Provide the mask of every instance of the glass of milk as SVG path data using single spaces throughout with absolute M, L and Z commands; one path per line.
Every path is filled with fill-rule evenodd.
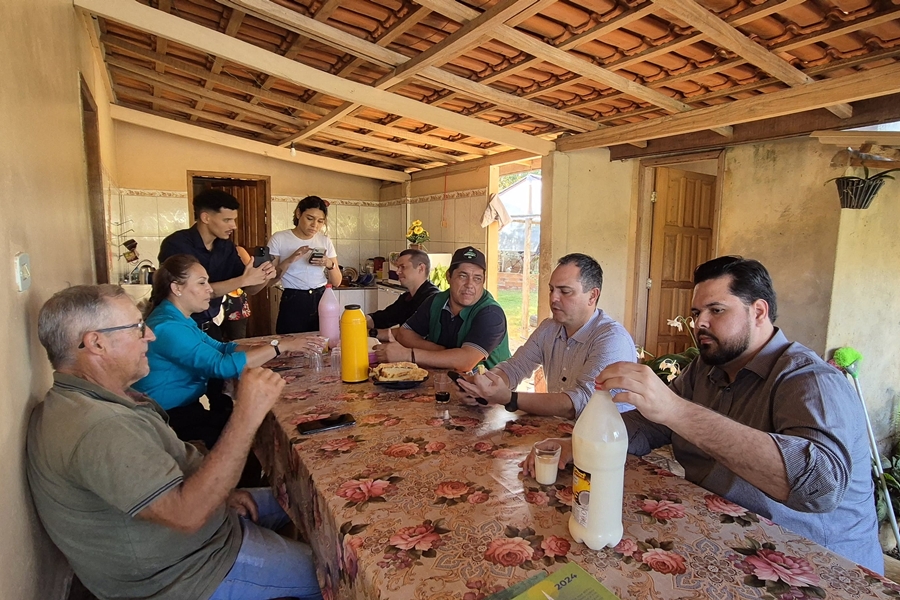
M 535 468 L 535 478 L 538 483 L 542 485 L 551 485 L 556 482 L 558 470 L 558 465 L 561 453 L 561 445 L 557 442 L 553 440 L 545 440 L 534 444 L 533 448 Z

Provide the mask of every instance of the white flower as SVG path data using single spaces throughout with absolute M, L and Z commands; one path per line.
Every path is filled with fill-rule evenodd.
M 680 333 L 682 330 L 682 321 L 677 318 L 675 319 L 669 319 L 668 318 L 667 323 L 670 327 L 674 327 L 677 328 Z
M 672 359 L 666 359 L 661 362 L 658 367 L 661 370 L 669 371 L 669 375 L 667 377 L 667 382 L 671 382 L 681 374 L 681 370 L 678 364 Z

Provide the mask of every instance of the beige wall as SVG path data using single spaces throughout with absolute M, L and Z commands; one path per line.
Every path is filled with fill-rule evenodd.
M 154 190 L 187 191 L 187 170 L 240 173 L 271 176 L 273 195 L 303 196 L 313 194 L 328 198 L 378 201 L 381 182 L 373 179 L 342 174 L 265 157 L 205 142 L 193 140 L 121 122 L 116 122 L 116 147 L 120 187 Z
M 550 275 L 558 259 L 568 253 L 579 252 L 593 256 L 602 266 L 604 273 L 604 284 L 599 305 L 613 318 L 627 326 L 626 304 L 627 290 L 633 280 L 629 264 L 633 246 L 633 224 L 636 201 L 637 161 L 609 162 L 609 152 L 603 148 L 568 153 L 555 152 L 542 160 L 542 206 L 540 290 L 546 290 Z M 549 317 L 546 293 L 539 293 L 539 318 Z
M 829 166 L 834 150 L 808 138 L 741 146 L 728 149 L 719 230 L 718 255 L 737 254 L 761 261 L 771 273 L 778 298 L 778 325 L 782 326 L 789 339 L 802 343 L 821 355 L 825 352 L 840 211 L 832 184 L 822 185 L 827 179 L 838 174 Z
M 877 438 L 883 450 L 890 449 L 889 439 L 892 416 L 900 401 L 900 377 L 895 350 L 900 329 L 900 245 L 898 209 L 900 197 L 900 181 L 888 180 L 867 210 L 843 209 L 840 216 L 830 318 L 828 324 L 826 344 L 829 352 L 844 346 L 853 347 L 862 353 L 864 360 L 861 364 L 859 379 Z M 832 183 L 828 185 L 829 204 L 838 205 L 837 193 Z M 825 147 L 830 151 L 836 151 L 835 147 Z
M 69 1 L 62 0 L 4 0 L 0 28 L 0 79 L 4 82 L 0 100 L 0 196 L 5 204 L 4 217 L 0 222 L 3 267 L 0 271 L 0 301 L 7 316 L 0 321 L 0 379 L 5 383 L 0 391 L 0 449 L 4 458 L 0 467 L 0 501 L 4 514 L 0 528 L 0 586 L 4 598 L 53 599 L 62 598 L 68 567 L 41 529 L 32 507 L 24 472 L 25 430 L 31 409 L 43 396 L 51 382 L 51 368 L 37 339 L 36 320 L 39 308 L 52 293 L 66 286 L 93 280 L 79 93 L 79 61 L 90 61 L 90 54 L 81 44 L 82 31 Z M 33 277 L 31 290 L 17 293 L 12 268 L 13 256 L 20 251 L 30 253 Z M 114 162 L 110 158 L 109 123 L 101 113 L 101 144 L 109 181 L 115 178 Z M 103 97 L 88 62 L 86 78 L 99 102 Z

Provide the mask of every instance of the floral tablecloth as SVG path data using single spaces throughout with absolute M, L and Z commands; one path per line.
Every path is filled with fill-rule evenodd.
M 335 377 L 300 368 L 282 372 L 289 385 L 258 433 L 256 449 L 282 503 L 314 549 L 325 598 L 358 599 L 479 600 L 544 570 L 551 572 L 567 561 L 576 561 L 621 598 L 875 598 L 900 596 L 900 587 L 799 536 L 638 458 L 629 456 L 626 467 L 624 509 L 625 538 L 615 548 L 595 552 L 573 541 L 566 528 L 572 502 L 571 471 L 561 473 L 555 485 L 543 486 L 521 475 L 518 465 L 534 442 L 545 437 L 571 435 L 571 421 L 509 413 L 500 407 L 451 406 L 449 421 L 436 416 L 430 381 L 411 391 L 389 391 L 370 383 L 347 385 Z M 295 424 L 345 411 L 356 416 L 356 427 L 300 437 Z

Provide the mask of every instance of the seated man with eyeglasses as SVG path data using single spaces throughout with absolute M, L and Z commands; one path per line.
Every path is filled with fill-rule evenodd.
M 60 548 L 85 586 L 99 598 L 148 598 L 170 600 L 189 598 L 236 599 L 287 597 L 322 599 L 309 547 L 273 533 L 289 519 L 267 489 L 234 490 L 259 425 L 281 393 L 285 383 L 277 373 L 259 367 L 245 370 L 238 385 L 234 411 L 216 445 L 205 458 L 192 446 L 180 440 L 167 423 L 168 417 L 155 401 L 130 387 L 148 373 L 147 345 L 156 338 L 131 300 L 118 285 L 74 286 L 55 294 L 40 310 L 37 333 L 55 370 L 53 386 L 31 415 L 27 439 L 27 475 L 38 515 L 52 540 Z

